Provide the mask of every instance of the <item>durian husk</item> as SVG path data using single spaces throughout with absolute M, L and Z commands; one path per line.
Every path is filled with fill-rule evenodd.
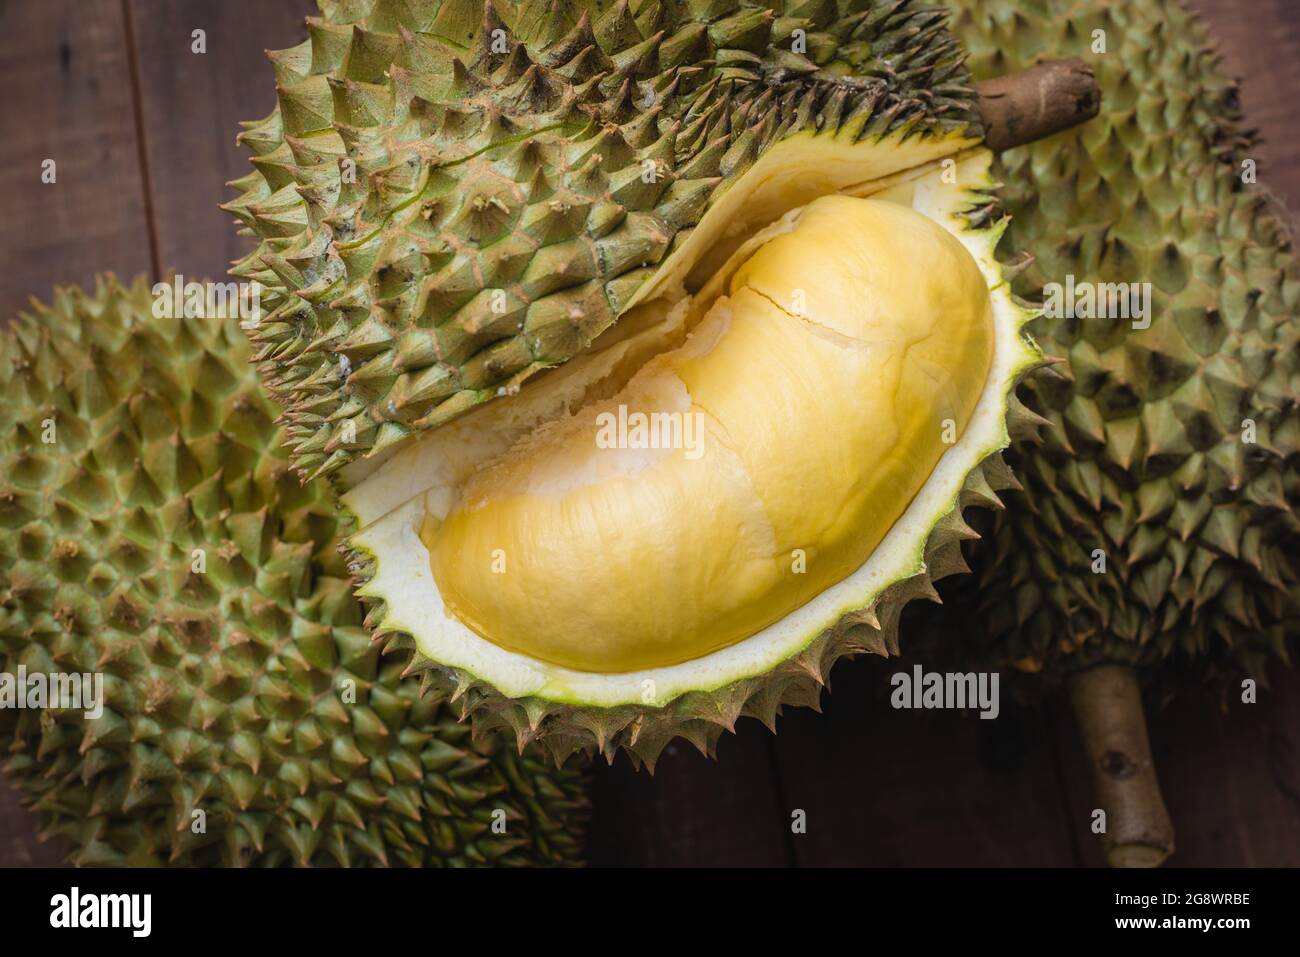
M 962 601 L 980 607 L 973 638 L 985 660 L 1016 663 L 1054 682 L 1088 665 L 1125 664 L 1143 671 L 1167 691 L 1191 681 L 1244 674 L 1263 681 L 1271 658 L 1287 659 L 1287 639 L 1300 631 L 1300 271 L 1283 212 L 1264 187 L 1241 181 L 1256 135 L 1243 125 L 1235 85 L 1225 79 L 1198 23 L 1174 0 L 1030 0 L 1012 5 L 951 1 L 954 30 L 968 47 L 976 76 L 996 76 L 1050 57 L 1081 56 L 1096 72 L 1106 107 L 1100 120 L 999 156 L 998 177 L 1006 183 L 1011 245 L 1036 259 L 1014 282 L 1017 294 L 1041 302 L 1046 283 L 1150 281 L 1153 285 L 1151 326 L 1137 330 L 1124 320 L 1038 318 L 1029 327 L 1058 373 L 1025 384 L 1026 403 L 1053 424 L 1040 446 L 1012 448 L 1011 461 L 1025 486 L 1020 506 L 998 515 L 972 562 L 979 582 Z M 1108 558 L 1104 575 L 1091 572 L 1098 549 Z M 1092 53 L 1093 36 L 1105 36 L 1107 52 Z M 1244 441 L 1246 419 L 1253 423 L 1255 442 Z
M 336 507 L 327 484 L 299 485 L 283 456 L 276 409 L 261 393 L 235 318 L 159 315 L 147 281 L 124 286 L 108 275 L 91 291 L 58 289 L 49 307 L 36 303 L 0 339 L 0 618 L 0 673 L 102 672 L 107 704 L 95 721 L 70 708 L 0 709 L 6 773 L 22 789 L 43 823 L 42 835 L 63 841 L 75 865 L 300 865 L 513 866 L 579 863 L 588 806 L 583 777 L 477 738 L 434 698 L 422 698 L 370 640 L 338 549 Z
M 944 13 L 909 0 L 823 2 L 532 0 L 519 4 L 464 0 L 363 4 L 322 1 L 304 44 L 269 54 L 276 73 L 278 107 L 267 119 L 246 124 L 238 140 L 252 150 L 254 171 L 232 184 L 241 194 L 225 206 L 260 245 L 232 271 L 266 286 L 269 316 L 248 329 L 268 389 L 285 410 L 291 461 L 304 476 L 333 475 L 351 463 L 382 456 L 578 356 L 625 312 L 665 260 L 689 241 L 693 229 L 772 147 L 806 132 L 862 144 L 892 136 L 916 145 L 960 133 L 977 142 L 980 124 L 958 46 L 945 29 Z

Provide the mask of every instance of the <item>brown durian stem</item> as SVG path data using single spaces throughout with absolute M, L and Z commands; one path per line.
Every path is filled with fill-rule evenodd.
M 991 149 L 999 151 L 1026 144 L 1087 121 L 1099 113 L 1101 96 L 1099 86 L 1091 68 L 1080 58 L 1046 61 L 1028 69 L 977 83 L 978 108 L 986 128 L 985 143 Z
M 1096 800 L 1105 813 L 1106 829 L 1103 840 L 1108 865 L 1115 867 L 1154 867 L 1162 863 L 1174 850 L 1174 832 L 1157 782 L 1136 671 L 1125 665 L 1101 665 L 1075 673 L 1068 681 L 1069 694 L 1089 763 Z

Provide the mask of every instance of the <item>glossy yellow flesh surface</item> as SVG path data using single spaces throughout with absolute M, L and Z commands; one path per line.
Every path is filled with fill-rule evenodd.
M 445 607 L 469 628 L 499 646 L 575 670 L 616 673 L 680 663 L 736 643 L 778 620 L 860 567 L 928 478 L 939 458 L 965 427 L 985 386 L 995 348 L 992 309 L 987 285 L 974 260 L 956 239 L 918 212 L 887 201 L 828 195 L 804 207 L 791 231 L 774 236 L 743 264 L 682 347 L 653 358 L 619 393 L 544 427 L 467 481 L 446 519 L 427 518 L 421 531 Z

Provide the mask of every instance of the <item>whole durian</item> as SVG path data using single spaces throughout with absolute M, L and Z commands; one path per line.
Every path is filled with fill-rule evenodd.
M 1001 233 L 974 96 L 943 13 L 908 0 L 593 0 L 322 2 L 302 45 L 273 53 L 279 107 L 241 134 L 255 165 L 228 208 L 262 243 L 234 272 L 267 286 L 270 315 L 247 325 L 266 384 L 283 405 L 292 463 L 307 478 L 331 475 L 356 526 L 348 539 L 375 632 L 414 652 L 411 666 L 483 728 L 503 728 L 561 758 L 579 750 L 649 762 L 678 734 L 706 751 L 745 714 L 772 725 L 782 703 L 816 705 L 831 665 L 844 653 L 896 651 L 899 608 L 961 565 L 964 505 L 997 505 L 996 491 L 1014 484 L 997 451 L 1036 424 L 1013 399 L 1012 384 L 1039 360 L 992 252 Z M 699 455 L 685 437 L 699 417 Z
M 999 156 L 1014 245 L 1037 259 L 1015 282 L 1019 295 L 1049 300 L 1073 283 L 1151 283 L 1149 320 L 1044 314 L 1029 326 L 1059 373 L 1026 383 L 1028 404 L 1052 423 L 1040 446 L 1016 445 L 1011 456 L 1025 490 L 972 553 L 979 586 L 947 593 L 983 658 L 1068 682 L 1110 823 L 1105 842 L 1112 863 L 1153 863 L 1171 853 L 1174 838 L 1151 770 L 1137 676 L 1165 688 L 1228 674 L 1264 680 L 1268 658 L 1286 656 L 1286 636 L 1296 634 L 1300 536 L 1300 271 L 1287 230 L 1265 191 L 1242 181 L 1255 137 L 1242 126 L 1235 86 L 1224 79 L 1199 27 L 1174 0 L 1029 0 L 1016 4 L 950 0 L 956 33 L 971 50 L 974 74 L 992 76 L 1050 57 L 1081 56 L 1095 69 L 1106 106 L 1102 120 Z
M 69 845 L 73 863 L 89 865 L 205 864 L 508 865 L 573 863 L 579 859 L 587 804 L 581 777 L 472 738 L 441 703 L 419 695 L 369 639 L 337 550 L 335 506 L 325 485 L 300 486 L 281 457 L 277 411 L 259 390 L 236 320 L 168 315 L 143 279 L 126 288 L 108 276 L 90 293 L 64 288 L 0 335 L 0 653 L 0 691 L 14 697 L 18 676 L 101 672 L 105 711 L 93 721 L 74 708 L 0 708 L 7 772 L 28 795 L 50 834 Z

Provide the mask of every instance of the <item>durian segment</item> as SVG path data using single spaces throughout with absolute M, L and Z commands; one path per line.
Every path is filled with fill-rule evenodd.
M 877 197 L 910 206 L 954 235 L 978 266 L 992 307 L 994 337 L 992 362 L 970 419 L 956 443 L 945 451 L 896 521 L 860 567 L 785 616 L 734 644 L 683 662 L 615 673 L 599 673 L 569 668 L 506 649 L 479 636 L 450 613 L 437 587 L 420 531 L 426 516 L 453 508 L 455 487 L 479 467 L 542 422 L 541 412 L 565 408 L 564 403 L 526 389 L 400 452 L 343 500 L 362 526 L 348 542 L 366 557 L 367 580 L 358 593 L 383 603 L 375 622 L 379 633 L 411 635 L 420 661 L 451 677 L 452 687 L 477 688 L 466 700 L 475 705 L 504 696 L 502 719 L 509 699 L 521 700 L 533 730 L 517 727 L 521 742 L 539 733 L 536 723 L 556 705 L 604 709 L 607 717 L 578 712 L 550 744 L 558 754 L 582 745 L 577 728 L 587 722 L 615 730 L 598 735 L 602 751 L 616 739 L 637 747 L 619 731 L 641 708 L 658 709 L 695 692 L 717 693 L 719 702 L 732 700 L 731 689 L 763 680 L 846 619 L 870 620 L 873 603 L 898 583 L 924 575 L 926 547 L 938 523 L 957 508 L 968 478 L 1008 443 L 1007 421 L 1012 385 L 1040 357 L 1019 332 L 1031 313 L 1014 303 L 993 254 L 1002 226 L 972 227 L 970 215 L 987 204 L 989 153 L 977 150 L 954 164 L 875 192 Z M 567 398 L 580 399 L 587 387 L 577 376 L 560 382 Z M 691 726 L 688 718 L 670 717 L 665 720 L 680 733 Z M 657 735 L 642 750 L 650 759 L 663 742 Z M 757 688 L 736 696 L 738 709 Z M 686 322 L 679 303 L 674 321 Z M 569 628 L 570 622 L 552 622 L 555 629 Z M 459 425 L 461 442 L 449 441 Z M 878 611 L 897 615 L 893 606 Z
M 616 395 L 532 436 L 472 476 L 445 520 L 428 519 L 422 539 L 431 551 L 434 578 L 451 614 L 497 645 L 579 671 L 621 672 L 679 663 L 733 644 L 775 622 L 859 567 L 907 505 L 946 448 L 964 430 L 985 383 L 993 352 L 992 308 L 984 279 L 966 248 L 933 221 L 897 203 L 831 195 L 816 199 L 742 266 L 686 344 L 651 361 Z M 628 435 L 629 418 L 646 431 Z

